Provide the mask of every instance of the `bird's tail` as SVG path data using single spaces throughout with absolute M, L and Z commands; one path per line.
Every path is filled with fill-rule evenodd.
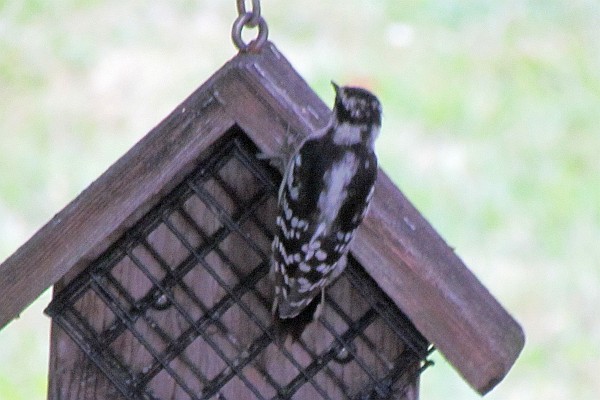
M 291 337 L 293 342 L 295 342 L 299 340 L 306 327 L 319 316 L 319 309 L 321 304 L 320 300 L 320 296 L 316 296 L 298 315 L 290 318 L 280 318 L 278 307 L 273 311 L 274 319 L 275 333 L 277 340 L 280 344 L 284 343 L 288 337 Z

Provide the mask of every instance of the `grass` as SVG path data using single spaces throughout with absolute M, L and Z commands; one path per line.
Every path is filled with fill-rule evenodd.
M 320 2 L 315 0 L 262 5 L 274 42 L 317 92 L 330 104 L 332 97 L 329 80 L 367 85 L 380 95 L 385 111 L 384 128 L 378 146 L 382 166 L 491 291 L 524 326 L 527 336 L 526 348 L 509 375 L 487 399 L 594 399 L 600 390 L 596 374 L 600 367 L 600 321 L 596 316 L 596 305 L 600 303 L 600 179 L 598 116 L 600 109 L 600 5 L 593 1 L 447 1 Z M 5 258 L 235 53 L 229 39 L 229 29 L 235 15 L 235 2 L 183 1 L 128 2 L 83 0 L 31 1 L 0 1 L 0 259 Z M 41 313 L 50 296 L 46 293 L 0 334 L 0 399 L 45 399 L 49 322 Z M 422 376 L 423 400 L 479 398 L 438 355 L 437 364 Z

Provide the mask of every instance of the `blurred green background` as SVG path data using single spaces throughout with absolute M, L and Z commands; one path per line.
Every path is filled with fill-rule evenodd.
M 524 327 L 527 335 L 526 348 L 508 376 L 487 398 L 492 399 L 596 399 L 600 390 L 600 320 L 597 309 L 600 304 L 600 93 L 600 4 L 597 0 L 473 1 L 321 0 L 285 1 L 263 0 L 263 14 L 270 26 L 270 38 L 328 104 L 333 100 L 329 80 L 368 86 L 380 96 L 386 116 L 378 147 L 382 166 L 483 282 Z M 236 52 L 228 37 L 236 13 L 234 0 L 157 0 L 150 2 L 139 0 L 0 0 L 0 260 L 6 258 Z M 0 399 L 45 399 L 49 320 L 41 314 L 50 297 L 49 291 L 0 333 Z M 479 398 L 437 354 L 436 366 L 427 370 L 422 377 L 422 400 Z

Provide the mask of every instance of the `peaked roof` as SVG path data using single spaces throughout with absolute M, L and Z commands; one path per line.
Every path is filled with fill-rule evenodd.
M 202 151 L 234 125 L 238 125 L 265 154 L 275 154 L 285 141 L 285 135 L 305 136 L 323 127 L 331 112 L 270 42 L 259 54 L 239 53 L 50 221 L 0 266 L 0 328 L 6 325 L 47 288 L 66 276 L 73 276 L 99 255 L 191 170 Z M 524 335 L 520 326 L 498 303 L 384 173 L 380 169 L 371 210 L 358 232 L 351 252 L 385 292 L 462 375 L 469 384 L 481 394 L 488 392 L 507 374 L 524 345 Z

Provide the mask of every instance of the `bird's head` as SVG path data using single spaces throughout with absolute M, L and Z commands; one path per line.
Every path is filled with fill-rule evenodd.
M 380 130 L 382 112 L 381 105 L 377 97 L 370 92 L 362 88 L 345 86 L 341 87 L 332 82 L 336 93 L 334 108 L 334 124 L 336 127 L 333 131 L 333 139 L 336 144 L 353 145 L 358 143 L 362 143 L 372 148 Z
M 382 110 L 381 105 L 377 97 L 367 90 L 357 87 L 339 86 L 333 82 L 332 83 L 336 93 L 334 108 L 334 113 L 338 123 L 348 123 L 354 125 L 372 125 L 381 126 L 381 120 Z

